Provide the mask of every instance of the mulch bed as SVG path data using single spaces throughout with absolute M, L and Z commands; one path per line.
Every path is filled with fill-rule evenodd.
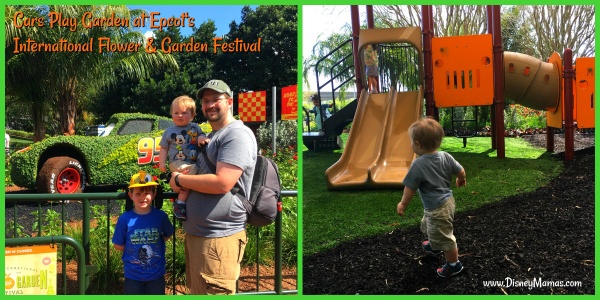
M 549 184 L 532 192 L 510 197 L 474 210 L 456 214 L 454 223 L 460 258 L 465 268 L 463 272 L 451 278 L 439 278 L 434 271 L 445 262 L 443 258 L 425 256 L 419 244 L 427 237 L 416 227 L 398 229 L 383 235 L 360 239 L 342 244 L 332 249 L 303 258 L 303 294 L 595 294 L 594 268 L 594 157 L 593 134 L 583 149 L 576 151 L 574 161 L 564 161 L 565 171 Z M 581 284 L 577 287 L 556 286 L 556 281 L 575 281 Z M 489 280 L 505 283 L 504 287 L 486 287 L 484 282 Z M 545 145 L 545 137 L 531 137 L 533 144 Z M 544 285 L 531 288 L 525 285 L 534 280 Z M 564 157 L 564 153 L 556 153 L 560 157 Z

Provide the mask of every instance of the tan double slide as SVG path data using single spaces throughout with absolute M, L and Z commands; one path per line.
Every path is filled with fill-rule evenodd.
M 365 89 L 361 92 L 358 105 L 346 145 L 341 157 L 337 162 L 326 170 L 327 186 L 330 190 L 360 188 L 366 189 L 380 187 L 400 187 L 405 176 L 415 156 L 412 150 L 407 130 L 410 125 L 422 115 L 423 96 L 421 87 L 418 91 L 398 92 L 392 88 L 388 93 L 369 94 Z M 406 43 L 410 44 L 421 52 L 421 31 L 419 27 L 407 27 L 405 28 L 390 28 L 364 29 L 360 31 L 359 40 L 359 54 L 368 44 L 379 43 Z M 363 60 L 362 78 L 365 78 Z M 423 56 L 419 56 L 421 63 Z M 419 70 L 422 75 L 421 64 Z
M 362 92 L 346 146 L 340 160 L 326 170 L 327 184 L 329 190 L 359 188 L 392 187 L 400 187 L 405 176 L 415 156 L 412 150 L 408 133 L 408 127 L 421 116 L 422 98 L 422 91 L 398 92 L 392 90 L 388 93 L 370 94 L 365 91 Z

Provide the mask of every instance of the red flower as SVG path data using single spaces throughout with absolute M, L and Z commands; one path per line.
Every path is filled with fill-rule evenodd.
M 297 154 L 296 156 L 295 154 L 293 157 L 294 160 L 297 160 L 298 158 Z

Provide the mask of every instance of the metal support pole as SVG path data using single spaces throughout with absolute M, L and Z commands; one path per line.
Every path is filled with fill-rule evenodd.
M 491 127 L 490 125 L 491 145 L 492 150 L 497 148 L 496 143 L 496 136 L 495 111 L 495 107 L 496 107 L 495 103 L 492 103 L 491 108 L 490 119 Z M 487 26 L 488 34 L 494 35 L 493 34 L 493 24 L 492 19 L 493 21 L 492 12 L 492 8 L 491 4 L 486 6 Z
M 373 6 L 372 5 L 368 5 L 366 6 L 367 18 L 367 28 L 370 29 L 374 28 L 373 8 Z
M 546 151 L 549 152 L 554 152 L 554 143 L 555 145 L 554 138 L 554 131 L 553 127 L 547 126 L 546 129 Z
M 563 60 L 564 99 L 564 125 L 563 125 L 565 133 L 565 160 L 568 161 L 573 160 L 574 156 L 574 126 L 573 109 L 574 105 L 573 92 L 573 81 L 574 75 L 572 50 L 568 48 L 564 50 Z
M 87 198 L 82 199 L 83 203 L 83 220 L 82 229 L 83 233 L 82 238 L 85 255 L 85 261 L 86 265 L 91 265 L 90 254 L 90 233 L 89 235 L 90 229 L 90 213 L 91 207 L 90 200 Z
M 493 36 L 494 74 L 494 99 L 495 109 L 494 109 L 496 129 L 496 135 L 492 138 L 496 138 L 496 142 L 497 158 L 505 158 L 504 123 L 504 117 L 503 113 L 504 105 L 504 72 L 503 53 L 500 22 L 501 22 L 500 11 L 500 6 L 495 4 L 492 8 Z
M 277 90 L 276 86 L 273 86 L 272 89 L 272 146 L 273 154 L 275 154 L 277 149 L 276 144 L 276 120 L 277 122 L 276 115 L 276 106 L 277 108 L 276 101 L 277 99 L 276 94 L 276 90 Z
M 433 33 L 431 9 L 431 5 L 421 5 L 422 16 L 423 39 L 424 71 L 424 80 L 425 78 L 424 94 L 426 105 L 426 116 L 435 117 L 434 108 L 435 108 L 434 97 L 433 81 L 432 50 L 432 43 Z
M 282 294 L 283 287 L 282 286 L 283 277 L 282 272 L 283 269 L 282 264 L 282 204 L 281 200 L 278 204 L 278 212 L 276 217 L 275 236 L 275 280 L 274 289 L 277 294 Z
M 360 27 L 358 5 L 351 5 L 351 15 L 352 37 L 353 53 L 356 78 L 356 84 L 357 94 L 360 98 L 360 95 L 364 87 L 363 84 L 362 72 L 360 72 L 361 65 L 360 60 L 358 48 L 359 42 L 359 37 Z
M 83 202 L 83 213 L 82 234 L 83 246 L 85 254 L 85 262 L 86 266 L 91 266 L 90 249 L 90 213 L 91 207 L 90 200 L 84 197 Z M 89 276 L 85 276 L 85 286 L 89 288 Z

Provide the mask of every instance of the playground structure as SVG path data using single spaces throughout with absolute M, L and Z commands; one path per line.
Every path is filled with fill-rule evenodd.
M 432 38 L 432 6 L 422 6 L 423 27 L 391 28 L 373 28 L 372 11 L 367 5 L 368 29 L 359 29 L 357 7 L 352 5 L 353 48 L 357 90 L 361 91 L 356 108 L 346 147 L 340 159 L 326 170 L 327 185 L 329 190 L 357 188 L 402 187 L 402 182 L 414 158 L 407 131 L 410 124 L 422 116 L 424 97 L 426 115 L 437 118 L 437 108 L 492 106 L 492 148 L 497 150 L 497 158 L 504 158 L 504 99 L 508 98 L 521 105 L 546 112 L 547 126 L 547 151 L 553 151 L 553 128 L 563 128 L 565 132 L 565 160 L 572 160 L 574 151 L 573 128 L 594 128 L 595 93 L 594 70 L 594 57 L 578 58 L 574 69 L 572 62 L 572 51 L 566 48 L 562 59 L 556 51 L 546 62 L 524 54 L 502 51 L 500 32 L 500 6 L 488 6 L 488 34 Z M 371 94 L 364 89 L 365 83 L 363 52 L 367 44 L 381 44 L 400 43 L 408 44 L 418 51 L 419 86 L 416 90 L 399 92 L 392 86 L 387 93 Z

